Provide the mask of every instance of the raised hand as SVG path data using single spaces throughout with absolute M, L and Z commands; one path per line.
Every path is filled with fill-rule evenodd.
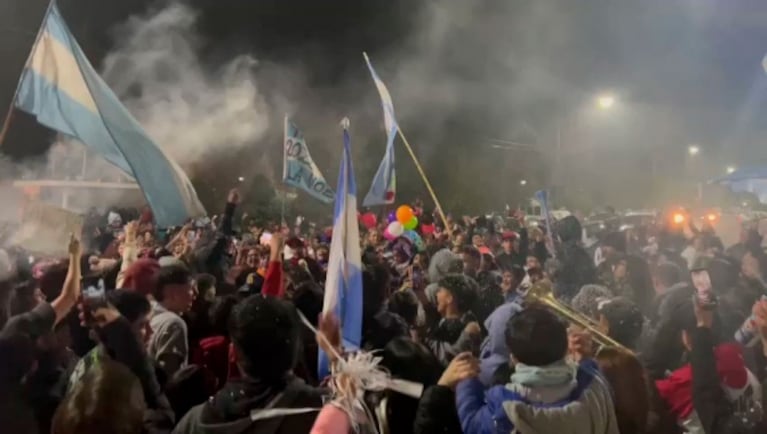
M 458 383 L 466 379 L 476 377 L 479 373 L 479 362 L 471 353 L 467 352 L 458 355 L 452 360 L 442 375 L 438 382 L 438 385 L 454 389 Z
M 81 255 L 82 249 L 80 241 L 73 233 L 70 233 L 70 237 L 68 245 L 68 252 L 71 257 L 75 258 L 79 261 Z
M 241 197 L 239 192 L 236 188 L 229 191 L 227 202 L 233 204 L 237 205 L 240 203 Z
M 138 229 L 139 225 L 138 221 L 133 220 L 127 223 L 124 228 L 125 238 L 126 244 L 135 244 L 137 237 Z

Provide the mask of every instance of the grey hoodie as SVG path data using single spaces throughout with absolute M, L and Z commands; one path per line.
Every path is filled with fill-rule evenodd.
M 436 304 L 436 294 L 439 288 L 438 282 L 443 278 L 449 274 L 458 273 L 462 273 L 463 269 L 463 263 L 461 257 L 447 249 L 442 249 L 434 254 L 431 259 L 428 270 L 428 274 L 430 283 L 425 290 L 427 297 L 431 303 Z

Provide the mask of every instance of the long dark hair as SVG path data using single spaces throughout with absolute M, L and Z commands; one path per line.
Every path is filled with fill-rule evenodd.
M 73 390 L 59 406 L 53 418 L 51 434 L 99 434 L 108 432 L 115 434 L 140 434 L 143 429 L 143 418 L 145 407 L 140 381 L 124 365 L 107 360 L 101 360 L 94 365 L 75 386 Z
M 614 392 L 615 410 L 620 434 L 642 434 L 646 432 L 650 407 L 650 401 L 647 377 L 643 367 L 635 355 L 627 350 L 613 347 L 605 347 L 597 354 L 596 359 L 601 370 L 610 384 Z

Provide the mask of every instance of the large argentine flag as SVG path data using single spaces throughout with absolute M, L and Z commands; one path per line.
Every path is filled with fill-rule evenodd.
M 343 342 L 346 349 L 358 349 L 361 343 L 362 323 L 362 293 L 361 254 L 357 215 L 356 188 L 352 163 L 348 130 L 348 120 L 344 120 L 344 148 L 336 192 L 333 230 L 329 256 L 329 261 L 324 294 L 323 313 L 334 312 L 341 322 Z M 320 351 L 318 368 L 320 379 L 329 373 L 327 355 Z
M 157 224 L 162 227 L 177 225 L 192 217 L 204 215 L 205 211 L 186 175 L 148 136 L 94 69 L 66 25 L 54 1 L 47 13 L 41 30 L 21 78 L 15 106 L 35 116 L 37 120 L 48 127 L 75 138 L 136 179 L 153 211 Z
M 371 206 L 391 204 L 395 202 L 396 186 L 394 141 L 399 128 L 396 120 L 392 98 L 387 88 L 374 69 L 366 53 L 362 53 L 380 95 L 384 114 L 384 121 L 387 134 L 387 141 L 385 153 L 382 161 L 379 166 L 369 191 L 366 196 L 363 202 L 363 206 Z

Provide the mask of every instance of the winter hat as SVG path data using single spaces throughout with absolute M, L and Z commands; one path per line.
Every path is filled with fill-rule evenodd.
M 448 274 L 453 273 L 460 273 L 463 269 L 463 263 L 460 257 L 449 250 L 443 249 L 434 254 L 429 264 L 428 274 L 431 282 L 436 282 Z
M 125 273 L 122 286 L 123 288 L 135 291 L 144 295 L 148 295 L 153 293 L 157 284 L 157 279 L 161 265 L 155 260 L 146 258 L 147 259 L 139 259 L 129 266 Z
M 426 288 L 426 294 L 428 298 L 432 303 L 436 303 L 436 294 L 439 288 L 438 282 L 444 277 L 451 273 L 462 273 L 463 269 L 463 264 L 461 257 L 446 249 L 443 249 L 438 251 L 433 255 L 429 264 L 428 275 L 430 284 Z
M 644 318 L 638 306 L 632 301 L 623 297 L 616 297 L 599 303 L 598 310 L 599 314 L 605 317 L 609 325 L 609 335 L 615 340 L 628 348 L 633 349 L 642 332 L 644 322 Z
M 607 300 L 613 297 L 612 292 L 604 286 L 592 284 L 588 284 L 581 287 L 578 293 L 573 298 L 571 302 L 572 307 L 577 311 L 594 319 L 598 318 L 600 301 Z

